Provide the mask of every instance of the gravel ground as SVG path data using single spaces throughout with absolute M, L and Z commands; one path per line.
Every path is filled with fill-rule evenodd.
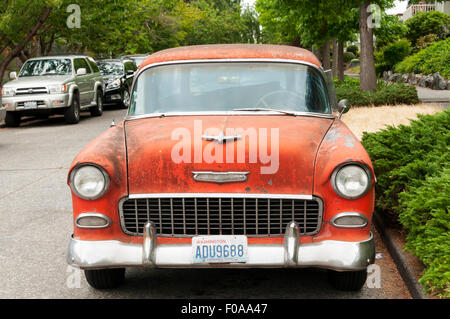
M 397 126 L 401 124 L 404 125 L 408 125 L 411 119 L 417 119 L 417 114 L 434 114 L 443 110 L 442 106 L 435 104 L 426 104 L 425 103 L 411 106 L 407 105 L 391 106 L 365 107 L 356 107 L 352 108 L 345 114 L 341 117 L 343 121 L 360 140 L 364 132 L 375 132 L 384 128 L 390 125 Z

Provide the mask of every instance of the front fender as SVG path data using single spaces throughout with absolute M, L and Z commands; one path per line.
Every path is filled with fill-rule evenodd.
M 338 214 L 344 212 L 357 212 L 366 216 L 369 221 L 371 221 L 374 209 L 375 193 L 374 189 L 375 177 L 371 161 L 365 149 L 355 136 L 342 121 L 337 118 L 325 136 L 318 151 L 314 171 L 314 194 L 325 200 L 324 206 L 323 225 L 321 232 L 317 236 L 317 240 L 324 240 L 332 238 L 338 240 L 356 241 L 365 239 L 369 237 L 371 222 L 364 228 L 350 229 L 340 229 L 333 226 L 330 222 L 333 217 Z M 369 191 L 362 197 L 358 199 L 346 199 L 338 196 L 331 186 L 331 177 L 335 169 L 344 163 L 355 162 L 365 165 L 369 170 L 372 175 L 372 183 Z

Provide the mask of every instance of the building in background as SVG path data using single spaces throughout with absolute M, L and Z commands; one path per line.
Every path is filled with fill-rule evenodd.
M 450 14 L 450 1 L 439 2 L 437 1 L 434 3 L 426 3 L 426 1 L 421 1 L 420 3 L 416 4 L 411 4 L 409 0 L 408 5 L 406 11 L 404 12 L 402 17 L 403 21 L 405 21 L 411 18 L 416 14 L 419 12 L 439 11 L 445 13 Z

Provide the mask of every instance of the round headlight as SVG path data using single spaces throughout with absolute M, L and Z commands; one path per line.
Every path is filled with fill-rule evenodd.
M 339 168 L 334 171 L 332 178 L 332 184 L 335 191 L 338 195 L 344 198 L 349 199 L 356 199 L 361 197 L 366 194 L 370 187 L 371 183 L 370 172 L 365 168 L 360 165 L 354 164 L 349 164 Z
M 109 185 L 109 177 L 105 171 L 95 166 L 91 165 L 86 165 L 76 169 L 72 172 L 70 181 L 72 190 L 76 193 L 75 194 L 81 198 L 89 200 L 94 200 L 100 198 L 106 191 Z

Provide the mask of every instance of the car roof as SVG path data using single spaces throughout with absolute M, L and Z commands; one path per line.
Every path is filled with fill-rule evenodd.
M 228 59 L 263 59 L 286 60 L 295 60 L 310 63 L 319 67 L 321 66 L 320 62 L 312 52 L 301 48 L 291 46 L 281 45 L 255 44 L 218 44 L 214 45 L 200 45 L 180 47 L 163 50 L 150 55 L 147 59 L 143 61 L 139 68 L 140 69 L 148 65 L 156 63 L 172 61 L 193 60 Z
M 134 63 L 134 61 L 128 58 L 114 58 L 112 59 L 96 59 L 96 62 L 108 62 L 121 63 L 130 62 Z
M 44 56 L 31 58 L 28 60 L 36 60 L 53 58 L 57 59 L 70 58 L 87 58 L 90 56 L 79 54 L 62 54 L 58 55 L 54 55 Z

